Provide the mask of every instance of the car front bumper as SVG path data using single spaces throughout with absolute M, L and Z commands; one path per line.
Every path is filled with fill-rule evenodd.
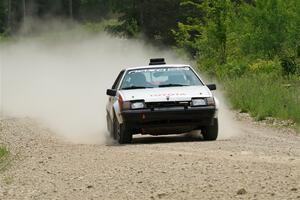
M 170 130 L 172 133 L 172 130 L 180 130 L 178 129 L 189 130 L 198 129 L 201 127 L 211 125 L 213 124 L 213 120 L 215 116 L 216 110 L 215 106 L 206 106 L 204 107 L 193 107 L 183 108 L 185 107 L 177 108 L 162 108 L 156 109 L 126 110 L 121 113 L 123 119 L 123 123 L 130 127 L 134 129 L 140 129 L 147 130 L 159 128 L 164 128 Z

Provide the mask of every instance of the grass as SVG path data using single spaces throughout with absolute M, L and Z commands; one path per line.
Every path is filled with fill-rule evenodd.
M 231 101 L 234 108 L 239 109 L 243 112 L 247 112 L 249 113 L 258 120 L 262 120 L 268 117 L 274 117 L 280 119 L 286 120 L 290 119 L 294 121 L 299 127 L 300 123 L 300 84 L 299 77 L 292 77 L 286 78 L 286 77 L 262 74 L 252 74 L 241 77 L 228 79 L 224 81 L 228 96 Z
M 8 154 L 9 153 L 7 149 L 3 147 L 0 147 L 0 160 L 6 157 Z
M 9 152 L 5 147 L 0 147 L 0 171 L 4 170 L 8 164 L 8 160 Z

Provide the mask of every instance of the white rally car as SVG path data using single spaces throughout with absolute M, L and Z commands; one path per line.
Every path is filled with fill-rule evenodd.
M 106 90 L 109 97 L 106 109 L 107 111 L 107 125 L 110 135 L 121 144 L 130 143 L 134 134 L 144 134 L 157 135 L 176 134 L 188 132 L 194 130 L 201 130 L 204 140 L 216 140 L 218 135 L 218 120 L 217 116 L 218 106 L 217 100 L 213 95 L 211 91 L 216 89 L 216 84 L 205 85 L 199 76 L 190 65 L 182 65 L 166 64 L 163 58 L 159 59 L 151 59 L 149 66 L 145 66 L 125 69 L 120 72 L 111 89 Z

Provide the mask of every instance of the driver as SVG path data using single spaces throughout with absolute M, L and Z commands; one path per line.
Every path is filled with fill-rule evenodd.
M 131 81 L 130 79 L 131 85 L 136 86 L 147 86 L 148 84 L 146 80 L 146 78 L 144 74 L 137 72 L 139 73 L 133 73 L 131 76 Z

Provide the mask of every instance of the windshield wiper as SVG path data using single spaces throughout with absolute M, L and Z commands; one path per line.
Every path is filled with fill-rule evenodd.
M 187 86 L 189 85 L 175 84 L 165 84 L 163 85 L 159 85 L 159 87 L 176 87 Z
M 131 86 L 129 87 L 121 88 L 124 90 L 139 89 L 144 89 L 149 88 L 153 88 L 153 87 L 139 86 Z

